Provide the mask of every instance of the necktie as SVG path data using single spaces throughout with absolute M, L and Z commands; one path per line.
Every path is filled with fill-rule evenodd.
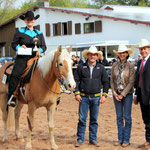
M 144 66 L 144 61 L 146 60 L 142 59 L 141 70 L 140 68 L 139 77 L 139 86 L 141 89 L 141 76 Z

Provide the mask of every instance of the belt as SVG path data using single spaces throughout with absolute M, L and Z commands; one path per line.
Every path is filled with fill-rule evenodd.
M 80 93 L 81 96 L 90 97 L 97 97 L 102 95 L 100 93 L 92 94 L 81 93 L 83 92 Z

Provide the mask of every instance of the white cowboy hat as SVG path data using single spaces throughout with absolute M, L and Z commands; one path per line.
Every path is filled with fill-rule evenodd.
M 123 45 L 119 45 L 118 50 L 119 51 L 113 50 L 113 52 L 117 55 L 120 53 L 124 52 L 128 52 L 128 54 L 131 54 L 133 51 L 130 49 L 126 47 L 128 46 Z
M 99 52 L 95 46 L 91 46 L 88 50 L 84 50 L 83 52 L 83 56 L 86 60 L 87 58 L 87 54 L 90 53 L 94 54 L 98 54 L 98 59 L 100 59 L 103 54 L 100 50 Z
M 136 48 L 149 47 L 150 47 L 150 45 L 149 41 L 145 39 L 141 39 L 138 46 Z

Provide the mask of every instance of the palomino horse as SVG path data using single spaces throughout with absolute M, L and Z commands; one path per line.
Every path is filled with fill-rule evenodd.
M 61 46 L 59 46 L 57 51 L 54 51 L 50 52 L 39 59 L 38 64 L 33 74 L 32 79 L 29 84 L 26 84 L 25 89 L 25 95 L 26 99 L 28 102 L 28 122 L 29 126 L 28 135 L 27 137 L 25 149 L 27 149 L 32 148 L 31 141 L 31 132 L 33 128 L 33 125 L 34 113 L 37 108 L 42 107 L 44 106 L 47 110 L 48 119 L 49 133 L 49 140 L 51 145 L 51 149 L 56 149 L 58 148 L 55 142 L 54 135 L 54 114 L 56 107 L 56 102 L 60 94 L 60 85 L 58 79 L 60 77 L 61 77 L 65 86 L 68 90 L 72 90 L 74 89 L 76 85 L 73 77 L 72 70 L 72 61 L 70 55 L 71 48 L 65 49 L 63 49 L 63 51 Z M 8 86 L 6 83 L 5 85 L 0 82 L 1 107 L 3 116 L 4 128 L 4 133 L 3 140 L 4 142 L 7 138 L 7 133 L 6 128 L 7 116 L 6 109 L 8 90 Z M 21 94 L 19 94 L 18 99 L 18 104 L 16 108 L 15 109 L 15 133 L 18 138 L 19 136 L 19 118 L 21 109 L 23 105 L 23 100 L 21 96 Z M 0 80 L 2 81 L 3 72 L 7 66 L 6 63 L 0 70 Z

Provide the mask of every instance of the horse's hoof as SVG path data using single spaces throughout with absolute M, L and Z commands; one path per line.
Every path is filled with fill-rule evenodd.
M 26 148 L 25 146 L 25 150 L 32 150 L 32 148 Z
M 24 142 L 24 139 L 22 135 L 18 135 L 20 136 L 15 136 L 14 140 Z
M 18 138 L 15 140 L 22 142 L 26 141 L 23 139 L 25 138 Z
M 27 143 L 25 147 L 25 150 L 31 150 L 32 148 L 32 147 L 31 143 Z
M 58 148 L 58 146 L 56 144 L 52 146 L 51 150 L 57 150 Z
M 19 141 L 24 142 L 25 141 L 23 137 L 22 139 L 19 139 Z

